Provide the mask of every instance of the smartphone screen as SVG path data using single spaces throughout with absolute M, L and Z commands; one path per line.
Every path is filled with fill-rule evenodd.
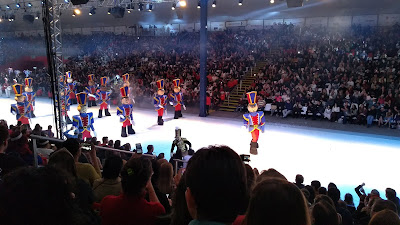
M 139 143 L 137 143 L 136 146 L 136 153 L 138 154 L 142 154 L 143 153 L 141 144 Z

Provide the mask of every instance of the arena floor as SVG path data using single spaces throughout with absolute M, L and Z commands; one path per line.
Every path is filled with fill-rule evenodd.
M 260 171 L 270 168 L 275 168 L 283 174 L 290 180 L 294 180 L 296 174 L 302 174 L 305 178 L 305 183 L 309 184 L 313 180 L 319 180 L 325 188 L 330 181 L 336 183 L 342 191 L 342 196 L 348 192 L 353 193 L 355 198 L 354 188 L 365 181 L 366 192 L 376 187 L 383 197 L 386 186 L 400 191 L 400 181 L 396 173 L 400 170 L 400 138 L 396 137 L 343 131 L 268 123 L 270 117 L 267 116 L 266 132 L 260 135 L 259 146 L 259 155 L 251 157 L 250 166 L 257 167 Z M 213 144 L 227 145 L 234 149 L 238 154 L 248 154 L 251 136 L 242 126 L 242 120 L 238 118 L 231 118 L 213 117 L 201 118 L 196 115 L 183 112 L 184 117 L 177 120 L 173 120 L 173 109 L 169 109 L 168 115 L 164 117 L 165 122 L 164 126 L 156 125 L 157 116 L 154 110 L 148 109 L 134 109 L 133 115 L 135 122 L 134 128 L 137 134 L 124 138 L 120 137 L 120 126 L 115 107 L 111 108 L 112 117 L 97 118 L 98 108 L 94 106 L 87 111 L 93 112 L 95 116 L 94 126 L 97 132 L 97 138 L 106 136 L 114 140 L 120 139 L 123 144 L 129 142 L 133 146 L 137 143 L 142 143 L 144 150 L 149 143 L 154 145 L 156 154 L 164 152 L 168 158 L 176 127 L 182 128 L 182 136 L 188 139 L 192 144 L 194 150 Z M 36 117 L 31 120 L 32 127 L 38 123 L 46 130 L 48 125 L 53 124 L 53 108 L 50 100 L 46 98 L 38 98 L 36 104 Z M 0 119 L 5 119 L 11 123 L 15 122 L 15 117 L 10 112 L 10 105 L 15 103 L 13 98 L 0 97 L 1 114 Z M 77 114 L 76 105 L 71 107 L 70 116 Z

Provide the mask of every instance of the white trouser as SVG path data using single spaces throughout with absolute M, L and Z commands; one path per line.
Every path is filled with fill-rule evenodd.
M 6 88 L 5 93 L 7 98 L 11 97 L 10 96 L 10 94 L 11 90 L 7 89 Z

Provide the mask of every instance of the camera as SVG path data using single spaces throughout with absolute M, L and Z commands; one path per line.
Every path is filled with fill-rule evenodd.
M 250 162 L 250 155 L 242 154 L 241 153 L 240 157 L 243 162 Z

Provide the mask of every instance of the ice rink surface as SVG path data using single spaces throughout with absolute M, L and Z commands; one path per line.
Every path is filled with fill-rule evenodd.
M 358 201 L 354 192 L 355 187 L 365 181 L 365 190 L 378 189 L 383 197 L 385 188 L 390 187 L 400 192 L 400 182 L 398 178 L 400 170 L 400 138 L 377 135 L 365 134 L 287 125 L 268 124 L 268 117 L 266 117 L 266 131 L 260 135 L 258 156 L 252 155 L 250 165 L 259 169 L 259 171 L 274 168 L 286 176 L 289 181 L 294 181 L 296 174 L 302 174 L 307 185 L 313 180 L 319 180 L 323 186 L 327 186 L 329 182 L 333 182 L 340 187 L 342 196 L 347 193 L 352 193 L 356 201 Z M 133 146 L 137 143 L 141 143 L 145 152 L 148 144 L 154 144 L 156 154 L 163 152 L 169 160 L 171 146 L 175 133 L 176 126 L 182 129 L 182 136 L 188 139 L 192 144 L 192 148 L 196 150 L 202 147 L 215 144 L 229 146 L 239 154 L 249 154 L 251 135 L 242 126 L 243 121 L 239 119 L 227 119 L 219 117 L 209 117 L 203 118 L 193 114 L 189 115 L 183 111 L 183 118 L 173 120 L 173 107 L 169 108 L 168 115 L 164 116 L 164 126 L 157 126 L 157 115 L 154 110 L 134 108 L 133 115 L 135 123 L 134 128 L 137 133 L 126 138 L 120 138 L 121 126 L 114 106 L 111 110 L 112 117 L 97 118 L 98 112 L 98 107 L 91 107 L 88 112 L 94 112 L 95 120 L 94 125 L 99 141 L 104 135 L 114 140 L 121 140 L 122 144 L 129 143 Z M 38 123 L 46 130 L 48 125 L 53 124 L 53 108 L 50 100 L 46 98 L 37 98 L 35 113 L 37 117 L 31 120 L 31 127 Z M 13 98 L 0 97 L 0 119 L 6 119 L 10 124 L 15 122 L 15 116 L 10 113 L 10 105 L 15 103 Z M 70 117 L 78 114 L 77 105 L 73 105 L 69 113 Z

